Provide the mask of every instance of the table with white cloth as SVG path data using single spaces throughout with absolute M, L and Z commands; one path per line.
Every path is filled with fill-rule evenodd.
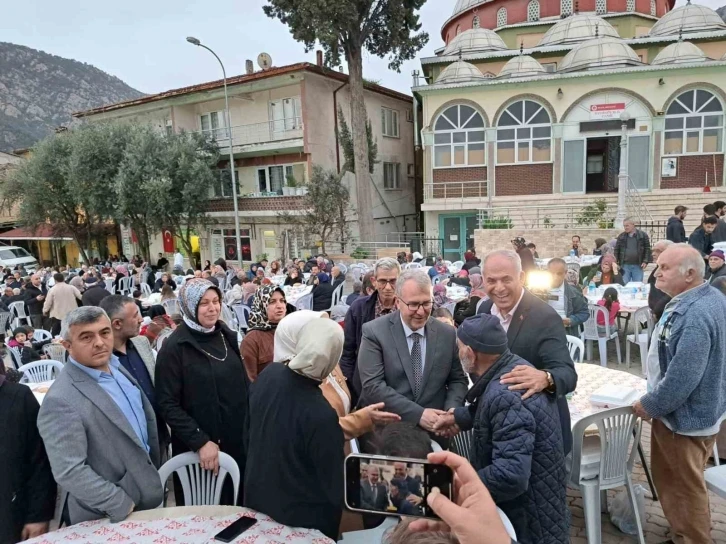
M 164 508 L 133 513 L 123 522 L 113 524 L 107 519 L 85 522 L 51 532 L 25 542 L 35 544 L 48 544 L 73 542 L 80 544 L 106 542 L 126 542 L 132 544 L 165 544 L 169 543 L 184 544 L 217 543 L 214 536 L 239 518 L 244 516 L 256 518 L 258 522 L 232 542 L 263 544 L 268 543 L 329 544 L 334 542 L 318 531 L 310 529 L 294 528 L 277 523 L 267 516 L 245 508 L 222 506 L 190 506 L 192 507 Z
M 585 255 L 578 257 L 567 256 L 561 257 L 567 264 L 578 264 L 582 267 L 589 267 L 596 266 L 601 258 L 601 256 L 595 255 Z M 535 262 L 540 269 L 545 269 L 552 258 L 542 258 L 540 259 L 535 259 Z
M 285 298 L 287 303 L 294 306 L 298 300 L 304 296 L 309 294 L 312 292 L 313 286 L 303 286 L 302 284 L 298 284 L 294 286 L 284 286 L 283 289 L 285 293 Z
M 53 382 L 53 380 L 49 381 L 34 383 L 22 383 L 30 388 L 39 404 L 42 405 L 44 398 Z

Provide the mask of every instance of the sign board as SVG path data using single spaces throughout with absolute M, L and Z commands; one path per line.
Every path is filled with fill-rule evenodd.
M 677 157 L 662 157 L 661 178 L 671 178 L 677 176 Z
M 604 120 L 619 119 L 621 114 L 625 111 L 626 104 L 622 101 L 621 103 L 603 104 L 594 104 L 590 106 L 590 120 Z
M 123 254 L 127 256 L 127 257 L 133 255 L 131 229 L 123 224 L 121 227 L 122 249 Z

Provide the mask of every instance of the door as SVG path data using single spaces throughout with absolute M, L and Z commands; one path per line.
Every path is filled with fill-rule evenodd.
M 476 215 L 470 214 L 464 215 L 441 215 L 439 219 L 439 231 L 443 239 L 443 258 L 452 262 L 463 260 L 464 252 L 474 247 L 474 232 L 477 223 L 476 219 Z
M 283 101 L 270 102 L 270 114 L 272 129 L 272 139 L 278 139 L 283 137 L 285 132 L 285 109 Z
M 635 188 L 639 190 L 649 190 L 650 146 L 650 135 L 643 135 L 641 136 L 630 136 L 628 139 L 628 173 Z
M 586 162 L 586 140 L 571 140 L 565 141 L 563 147 L 564 151 L 563 170 L 563 192 L 568 193 L 584 193 L 586 176 L 585 172 Z

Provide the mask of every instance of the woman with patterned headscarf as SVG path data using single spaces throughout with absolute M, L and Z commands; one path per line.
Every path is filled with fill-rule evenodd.
M 250 316 L 248 323 L 249 328 L 240 347 L 245 368 L 250 381 L 255 381 L 257 377 L 273 360 L 273 353 L 275 330 L 278 324 L 286 315 L 287 309 L 284 291 L 278 287 L 270 286 L 262 286 L 257 291 L 254 297 Z
M 239 351 L 236 332 L 229 329 L 220 319 L 222 294 L 210 281 L 200 278 L 186 280 L 179 293 L 179 302 L 183 321 L 164 343 L 158 355 L 155 373 L 156 397 L 162 416 L 172 430 L 172 455 L 190 451 L 199 453 L 201 468 L 217 473 L 219 469 L 219 451 L 224 452 L 235 460 L 241 472 L 245 471 L 249 408 L 248 395 L 249 385 Z M 234 505 L 234 494 L 230 479 L 226 479 L 220 504 Z M 180 485 L 175 485 L 177 506 L 184 503 Z M 240 488 L 236 503 L 241 506 L 244 493 Z

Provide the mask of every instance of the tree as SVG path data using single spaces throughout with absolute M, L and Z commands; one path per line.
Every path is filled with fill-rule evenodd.
M 340 144 L 343 150 L 345 162 L 342 168 L 342 173 L 349 172 L 355 173 L 355 157 L 352 136 L 346 120 L 341 106 L 338 106 L 339 127 L 337 127 Z M 366 135 L 367 139 L 369 172 L 371 175 L 374 171 L 375 165 L 379 163 L 377 159 L 378 155 L 378 148 L 377 141 L 373 135 L 371 122 L 368 118 L 366 121 Z
M 304 43 L 307 52 L 312 50 L 318 41 L 326 53 L 326 65 L 338 66 L 343 56 L 348 64 L 352 114 L 351 120 L 356 169 L 356 184 L 360 237 L 364 241 L 373 241 L 374 230 L 366 132 L 366 120 L 362 66 L 363 50 L 382 58 L 389 57 L 389 68 L 398 71 L 403 62 L 411 59 L 428 42 L 428 34 L 420 31 L 418 11 L 427 0 L 268 0 L 268 5 L 262 7 L 267 16 L 278 19 L 289 27 L 294 38 Z
M 298 214 L 291 212 L 283 212 L 279 214 L 280 219 L 295 226 L 297 230 L 301 230 L 318 237 L 321 245 L 321 251 L 325 254 L 327 244 L 333 234 L 337 232 L 343 244 L 350 235 L 350 230 L 346 218 L 350 205 L 350 196 L 347 188 L 343 185 L 341 176 L 333 171 L 327 171 L 316 165 L 313 169 L 311 178 L 307 185 L 308 193 L 304 199 L 303 212 Z

